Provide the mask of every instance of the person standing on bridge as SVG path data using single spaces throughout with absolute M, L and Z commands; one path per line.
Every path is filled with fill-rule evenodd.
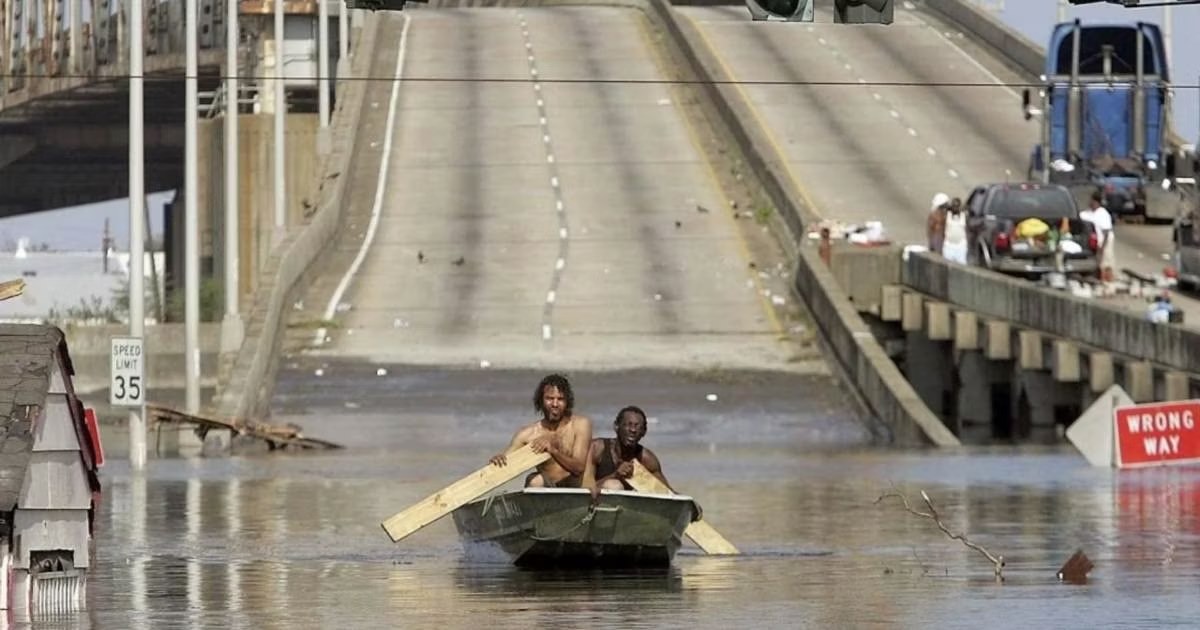
M 963 211 L 961 199 L 956 198 L 949 204 L 949 211 L 946 215 L 945 220 L 942 255 L 948 260 L 962 264 L 967 264 L 968 242 L 967 217 Z
M 550 459 L 539 465 L 537 471 L 526 477 L 525 487 L 584 487 L 589 450 L 592 440 L 592 424 L 589 418 L 574 414 L 574 395 L 570 384 L 566 377 L 558 374 L 552 374 L 543 378 L 534 393 L 533 400 L 534 407 L 543 417 L 518 429 L 505 451 L 492 457 L 490 463 L 503 466 L 507 463 L 506 454 L 527 444 L 536 453 L 549 453 Z
M 1112 217 L 1108 210 L 1102 205 L 1103 195 L 1101 191 L 1097 190 L 1091 196 L 1088 209 L 1080 213 L 1080 219 L 1091 223 L 1098 237 L 1099 245 L 1099 265 L 1101 273 L 1101 280 L 1105 282 L 1112 282 L 1114 278 L 1115 258 L 1115 236 Z
M 927 239 L 930 252 L 942 253 L 946 213 L 950 199 L 947 194 L 939 192 L 933 197 L 929 214 L 927 218 Z

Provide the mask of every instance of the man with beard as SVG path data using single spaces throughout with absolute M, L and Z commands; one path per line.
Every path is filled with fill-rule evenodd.
M 506 454 L 527 444 L 537 453 L 549 453 L 550 459 L 538 466 L 537 472 L 530 474 L 525 481 L 526 487 L 582 487 L 592 435 L 592 425 L 588 418 L 574 414 L 574 395 L 568 380 L 563 375 L 551 374 L 542 379 L 533 396 L 534 409 L 543 414 L 541 418 L 517 430 L 510 444 L 505 451 L 492 457 L 490 462 L 495 465 L 507 465 Z

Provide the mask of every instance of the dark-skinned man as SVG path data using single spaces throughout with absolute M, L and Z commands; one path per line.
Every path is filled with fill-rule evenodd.
M 536 453 L 547 452 L 551 458 L 537 467 L 537 471 L 526 477 L 525 487 L 583 487 L 589 449 L 592 439 L 592 425 L 589 419 L 574 413 L 574 395 L 568 380 L 563 375 L 551 374 L 542 379 L 534 393 L 533 399 L 534 409 L 543 414 L 541 418 L 518 429 L 505 451 L 492 457 L 490 463 L 503 466 L 507 463 L 506 454 L 528 443 Z
M 627 406 L 618 412 L 614 421 L 615 438 L 599 438 L 592 440 L 589 454 L 590 464 L 594 471 L 595 485 L 592 490 L 593 500 L 599 500 L 600 490 L 633 490 L 626 480 L 633 475 L 633 461 L 638 461 L 655 477 L 674 492 L 663 472 L 660 460 L 650 449 L 641 445 L 640 441 L 647 433 L 647 419 L 643 410 L 635 406 Z M 702 512 L 697 502 L 695 520 L 700 520 Z

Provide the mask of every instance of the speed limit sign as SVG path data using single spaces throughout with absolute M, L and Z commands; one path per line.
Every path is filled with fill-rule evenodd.
M 134 337 L 113 337 L 111 341 L 111 365 L 110 404 L 117 406 L 144 406 L 144 364 L 143 339 Z

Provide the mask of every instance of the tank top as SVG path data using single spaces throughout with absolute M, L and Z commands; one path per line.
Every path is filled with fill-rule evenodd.
M 947 213 L 944 239 L 944 243 L 961 244 L 967 242 L 966 219 L 966 212 L 961 212 L 956 216 L 952 213 Z
M 615 439 L 611 438 L 602 438 L 603 449 L 595 471 L 595 478 L 598 480 L 612 475 L 616 470 L 618 463 L 614 457 L 613 452 L 615 444 Z M 638 444 L 635 454 L 635 459 L 640 458 L 642 451 L 642 446 Z

